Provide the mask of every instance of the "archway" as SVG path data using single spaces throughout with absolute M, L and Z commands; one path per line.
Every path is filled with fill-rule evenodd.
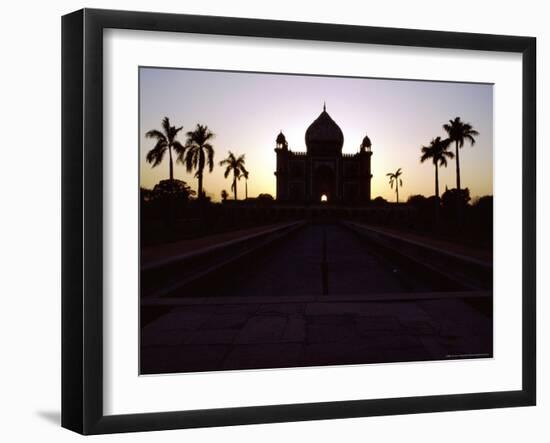
M 317 167 L 314 172 L 313 183 L 313 195 L 314 201 L 326 203 L 329 202 L 334 201 L 336 197 L 336 191 L 335 174 L 333 168 L 325 164 Z

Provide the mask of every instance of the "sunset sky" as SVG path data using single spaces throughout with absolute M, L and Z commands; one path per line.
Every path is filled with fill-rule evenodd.
M 420 148 L 436 136 L 446 136 L 441 125 L 458 115 L 481 133 L 474 146 L 466 145 L 460 151 L 461 187 L 469 187 L 471 197 L 493 194 L 493 85 L 482 84 L 310 76 L 174 69 L 140 68 L 140 185 L 149 189 L 169 175 L 168 155 L 160 166 L 153 168 L 145 160 L 146 153 L 154 146 L 154 140 L 145 138 L 145 132 L 151 129 L 161 129 L 161 119 L 167 115 L 173 125 L 184 127 L 178 138 L 184 145 L 186 131 L 194 129 L 197 123 L 206 124 L 216 135 L 212 142 L 215 150 L 215 166 L 212 173 L 205 173 L 204 184 L 207 195 L 219 201 L 222 188 L 230 192 L 231 181 L 223 178 L 223 168 L 217 165 L 230 150 L 237 154 L 245 154 L 247 168 L 250 173 L 248 184 L 249 196 L 254 197 L 260 193 L 269 193 L 275 196 L 275 138 L 282 129 L 292 151 L 305 151 L 305 131 L 322 111 L 325 101 L 327 111 L 344 132 L 343 153 L 356 153 L 365 134 L 372 140 L 372 198 L 380 196 L 393 201 L 395 197 L 385 174 L 403 168 L 403 186 L 400 190 L 400 201 L 413 194 L 434 195 L 434 166 L 430 163 L 420 164 Z M 455 160 L 440 170 L 440 190 L 455 187 Z M 185 181 L 196 191 L 197 181 L 181 164 L 174 163 L 174 177 Z M 238 184 L 239 198 L 244 198 L 244 181 Z

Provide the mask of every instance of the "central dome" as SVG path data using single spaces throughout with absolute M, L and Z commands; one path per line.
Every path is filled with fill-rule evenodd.
M 344 141 L 344 137 L 341 129 L 326 111 L 326 106 L 324 106 L 323 111 L 313 123 L 308 128 L 305 135 L 305 142 L 307 147 L 307 151 L 314 153 L 316 152 L 329 154 L 332 153 L 340 153 L 342 149 Z

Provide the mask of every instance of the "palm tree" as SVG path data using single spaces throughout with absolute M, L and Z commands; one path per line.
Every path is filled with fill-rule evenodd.
M 449 120 L 449 122 L 443 125 L 444 130 L 448 133 L 450 142 L 455 142 L 456 168 L 456 176 L 457 188 L 460 192 L 461 187 L 460 180 L 459 148 L 463 147 L 465 141 L 469 141 L 472 146 L 475 144 L 475 136 L 479 135 L 478 131 L 474 130 L 471 124 L 462 122 L 459 116 L 453 120 Z
M 176 139 L 177 133 L 183 129 L 183 127 L 175 127 L 170 125 L 169 117 L 165 117 L 162 121 L 162 127 L 163 131 L 153 130 L 146 132 L 145 137 L 156 139 L 156 145 L 146 154 L 146 160 L 148 163 L 152 163 L 152 167 L 155 167 L 161 163 L 167 150 L 169 153 L 169 175 L 170 183 L 173 184 L 173 165 L 172 148 L 176 153 L 178 155 L 182 155 L 185 149 Z
M 249 199 L 248 198 L 248 184 L 247 186 L 248 181 L 249 173 L 246 169 L 243 168 L 242 171 L 242 176 L 245 180 L 245 200 Z
M 191 172 L 196 169 L 195 177 L 198 179 L 198 198 L 202 199 L 204 197 L 203 186 L 203 177 L 204 169 L 207 165 L 209 172 L 212 172 L 214 164 L 214 150 L 212 145 L 207 142 L 216 136 L 210 131 L 207 125 L 197 124 L 196 129 L 186 133 L 187 139 L 185 147 L 185 151 L 178 156 L 178 161 L 185 164 L 187 172 Z
M 434 139 L 432 139 L 429 146 L 422 146 L 421 150 L 422 154 L 420 161 L 423 163 L 427 160 L 431 159 L 435 167 L 435 194 L 437 199 L 439 199 L 439 185 L 438 166 L 447 166 L 447 159 L 451 159 L 454 158 L 454 154 L 447 150 L 451 142 L 449 139 L 441 140 L 441 136 Z
M 390 177 L 389 182 L 390 185 L 393 190 L 393 185 L 395 181 L 396 189 L 395 187 L 396 193 L 396 202 L 399 203 L 399 194 L 398 189 L 400 185 L 402 187 L 403 183 L 401 178 L 398 178 L 402 175 L 402 171 L 400 167 L 395 173 L 389 173 L 385 174 L 389 177 Z
M 224 173 L 224 177 L 227 178 L 232 171 L 233 173 L 233 180 L 231 188 L 234 194 L 234 199 L 237 200 L 237 180 L 245 174 L 248 176 L 248 171 L 244 168 L 245 160 L 245 156 L 244 154 L 237 157 L 230 151 L 228 151 L 228 157 L 220 162 L 220 166 L 226 166 L 226 169 Z

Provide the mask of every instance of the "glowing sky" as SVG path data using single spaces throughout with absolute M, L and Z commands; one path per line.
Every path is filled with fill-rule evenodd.
M 305 151 L 304 135 L 307 128 L 321 112 L 325 101 L 328 112 L 344 132 L 343 153 L 357 153 L 362 138 L 367 133 L 372 142 L 372 197 L 381 196 L 389 200 L 395 199 L 385 174 L 401 167 L 403 171 L 403 187 L 400 191 L 400 201 L 413 194 L 434 195 L 434 166 L 430 163 L 420 164 L 420 148 L 436 136 L 446 136 L 441 125 L 458 115 L 480 132 L 474 147 L 467 145 L 460 151 L 461 187 L 469 187 L 472 197 L 493 194 L 493 85 L 482 84 L 310 76 L 174 69 L 140 68 L 140 178 L 142 187 L 150 188 L 169 175 L 168 155 L 161 165 L 153 168 L 145 160 L 145 155 L 154 145 L 154 141 L 145 137 L 145 131 L 161 128 L 162 117 L 169 116 L 172 125 L 185 126 L 178 139 L 185 143 L 185 132 L 194 128 L 197 123 L 206 124 L 216 135 L 212 142 L 215 149 L 215 166 L 212 173 L 205 173 L 204 184 L 207 195 L 219 201 L 222 188 L 230 192 L 230 179 L 223 179 L 223 168 L 217 165 L 230 150 L 237 154 L 245 154 L 247 168 L 250 173 L 248 184 L 249 196 L 253 197 L 261 193 L 275 194 L 275 139 L 280 129 L 285 133 L 291 151 Z M 440 190 L 455 187 L 455 164 L 453 160 L 448 167 L 440 169 Z M 196 191 L 197 181 L 181 164 L 174 163 L 174 177 L 185 181 Z M 244 181 L 238 184 L 239 198 L 244 198 Z

